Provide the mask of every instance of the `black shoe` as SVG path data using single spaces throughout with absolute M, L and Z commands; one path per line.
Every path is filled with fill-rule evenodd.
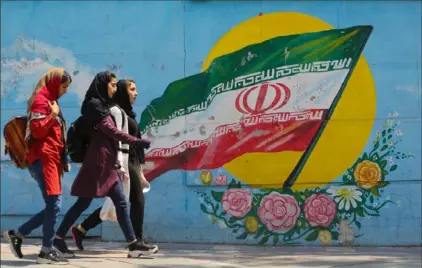
M 64 239 L 59 239 L 55 238 L 53 242 L 54 247 L 57 249 L 58 253 L 64 257 L 68 258 L 70 257 L 74 257 L 75 255 L 75 253 L 73 251 L 69 250 L 66 243 Z
M 154 244 L 152 244 L 148 242 L 143 238 L 138 238 L 138 241 L 141 241 L 139 242 L 144 244 L 143 245 L 151 250 L 152 250 L 153 254 L 156 254 L 159 250 L 158 246 Z
M 16 257 L 21 259 L 22 257 L 23 259 L 23 255 L 21 251 L 21 247 L 22 245 L 23 239 L 16 236 L 15 232 L 12 230 L 10 230 L 3 233 L 4 236 L 9 242 L 11 250 Z
M 75 226 L 71 228 L 71 231 L 74 242 L 78 249 L 82 251 L 84 250 L 84 248 L 82 244 L 82 242 L 85 236 L 85 234 L 79 230 L 76 226 Z
M 145 245 L 145 243 L 141 241 L 138 241 L 128 245 L 127 247 L 129 251 L 127 257 L 130 258 L 134 257 L 137 258 L 143 256 L 147 256 L 151 255 L 158 249 L 152 248 L 149 246 Z
M 69 261 L 65 258 L 57 254 L 58 253 L 54 250 L 52 250 L 52 251 L 48 253 L 44 253 L 42 250 L 37 257 L 37 261 L 35 261 L 39 264 L 53 264 L 62 265 L 69 264 Z

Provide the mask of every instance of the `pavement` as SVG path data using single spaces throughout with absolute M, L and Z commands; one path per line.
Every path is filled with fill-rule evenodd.
M 175 268 L 188 267 L 202 268 L 209 267 L 231 267 L 235 268 L 248 267 L 262 268 L 267 267 L 310 267 L 314 268 L 339 267 L 345 267 L 360 268 L 364 267 L 381 268 L 401 267 L 410 268 L 421 268 L 421 247 L 402 248 L 394 247 L 390 248 L 364 247 L 353 248 L 349 247 L 304 247 L 280 246 L 276 247 L 260 246 L 197 244 L 159 243 L 160 251 L 151 258 L 127 258 L 127 253 L 124 249 L 125 244 L 120 242 L 103 242 L 98 239 L 88 239 L 84 241 L 85 251 L 76 251 L 77 257 L 70 259 L 70 264 L 64 267 L 95 268 L 102 268 L 111 267 L 115 268 L 130 267 L 162 268 L 167 267 Z M 52 268 L 57 265 L 40 265 L 35 262 L 41 243 L 41 239 L 25 239 L 23 248 L 24 259 L 17 259 L 12 253 L 7 242 L 2 237 L 1 244 L 1 267 L 47 267 Z M 72 241 L 68 240 L 70 249 L 74 250 Z

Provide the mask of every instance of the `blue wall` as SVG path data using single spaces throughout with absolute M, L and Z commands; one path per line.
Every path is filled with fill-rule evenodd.
M 361 245 L 421 245 L 421 12 L 421 2 L 368 1 L 364 2 L 344 1 L 302 2 L 252 1 L 206 1 L 64 2 L 1 2 L 1 129 L 12 116 L 24 114 L 26 100 L 42 73 L 54 66 L 60 66 L 73 73 L 74 80 L 67 95 L 62 98 L 61 104 L 66 120 L 70 123 L 79 116 L 81 100 L 95 73 L 106 69 L 114 71 L 119 77 L 130 77 L 137 81 L 139 93 L 135 108 L 139 116 L 151 100 L 160 96 L 169 83 L 200 72 L 203 63 L 209 52 L 222 36 L 238 24 L 261 13 L 282 12 L 298 12 L 318 18 L 338 29 L 356 25 L 372 25 L 374 30 L 363 53 L 370 67 L 376 88 L 376 115 L 371 135 L 362 153 L 371 151 L 376 135 L 388 119 L 400 120 L 401 142 L 397 147 L 400 152 L 412 153 L 413 157 L 395 160 L 399 168 L 388 176 L 389 185 L 382 189 L 377 204 L 390 200 L 379 212 L 377 217 L 366 216 L 360 218 L 360 229 L 354 225 L 355 242 Z M 198 192 L 210 193 L 210 187 L 190 182 L 199 179 L 199 173 L 179 171 L 168 172 L 151 183 L 152 190 L 147 194 L 145 234 L 156 241 L 231 243 L 258 243 L 261 239 L 250 237 L 237 239 L 232 228 L 205 214 L 200 206 L 203 201 Z M 17 170 L 4 154 L 2 136 L 1 175 L 1 211 L 2 229 L 13 228 L 33 214 L 42 209 L 41 195 L 35 183 L 26 171 Z M 123 239 L 122 233 L 116 224 L 107 222 L 90 233 L 108 239 Z M 62 216 L 76 199 L 68 195 L 77 170 L 75 166 L 64 178 Z M 85 215 L 100 206 L 104 200 L 96 200 Z M 304 244 L 321 243 L 299 239 L 295 243 Z M 223 187 L 213 186 L 213 191 Z M 32 234 L 40 235 L 41 229 Z M 229 178 L 234 177 L 222 170 Z M 341 182 L 341 176 L 334 182 Z

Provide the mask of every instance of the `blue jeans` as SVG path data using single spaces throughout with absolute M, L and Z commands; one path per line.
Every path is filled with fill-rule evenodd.
M 52 248 L 55 234 L 54 227 L 58 216 L 60 212 L 61 200 L 61 195 L 47 195 L 41 161 L 37 159 L 33 164 L 28 166 L 28 169 L 31 175 L 39 185 L 45 204 L 45 209 L 41 211 L 33 217 L 28 221 L 18 228 L 18 231 L 21 235 L 26 236 L 34 230 L 42 225 L 43 227 L 43 238 L 42 242 L 44 248 Z
M 136 239 L 130 218 L 129 214 L 128 205 L 125 199 L 122 183 L 121 183 L 120 178 L 115 185 L 111 188 L 107 195 L 112 200 L 116 210 L 116 214 L 118 222 L 126 238 L 127 242 L 131 242 Z M 68 211 L 64 217 L 62 222 L 59 227 L 56 234 L 61 237 L 64 238 L 71 227 L 85 210 L 89 207 L 93 199 L 94 198 L 89 198 L 79 197 L 75 203 Z

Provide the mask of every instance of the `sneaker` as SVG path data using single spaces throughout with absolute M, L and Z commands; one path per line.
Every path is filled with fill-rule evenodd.
M 140 242 L 143 243 L 145 247 L 150 248 L 148 249 L 152 250 L 153 254 L 154 254 L 158 253 L 159 249 L 157 245 L 153 244 L 152 244 L 148 242 L 144 239 L 143 238 L 139 238 L 138 241 L 142 241 Z
M 53 264 L 62 265 L 69 264 L 69 261 L 65 258 L 57 254 L 58 253 L 54 250 L 52 250 L 52 251 L 48 253 L 44 253 L 42 250 L 37 257 L 36 263 L 37 262 L 39 264 Z
M 127 257 L 130 258 L 134 257 L 137 258 L 143 256 L 147 256 L 151 255 L 156 251 L 158 250 L 158 246 L 157 249 L 156 249 L 146 245 L 143 241 L 137 241 L 127 246 L 127 247 L 129 251 Z
M 22 238 L 17 237 L 14 231 L 15 230 L 10 230 L 3 233 L 4 237 L 8 240 L 12 253 L 18 258 L 23 258 L 23 255 L 21 251 L 21 248 L 23 240 Z
M 75 253 L 73 251 L 69 250 L 66 243 L 64 239 L 59 239 L 55 238 L 53 242 L 53 244 L 55 248 L 59 253 L 61 255 L 67 258 L 76 256 L 75 255 Z
M 85 234 L 79 230 L 76 226 L 73 226 L 71 229 L 71 233 L 75 244 L 79 250 L 83 251 L 84 249 L 82 242 L 85 236 Z

